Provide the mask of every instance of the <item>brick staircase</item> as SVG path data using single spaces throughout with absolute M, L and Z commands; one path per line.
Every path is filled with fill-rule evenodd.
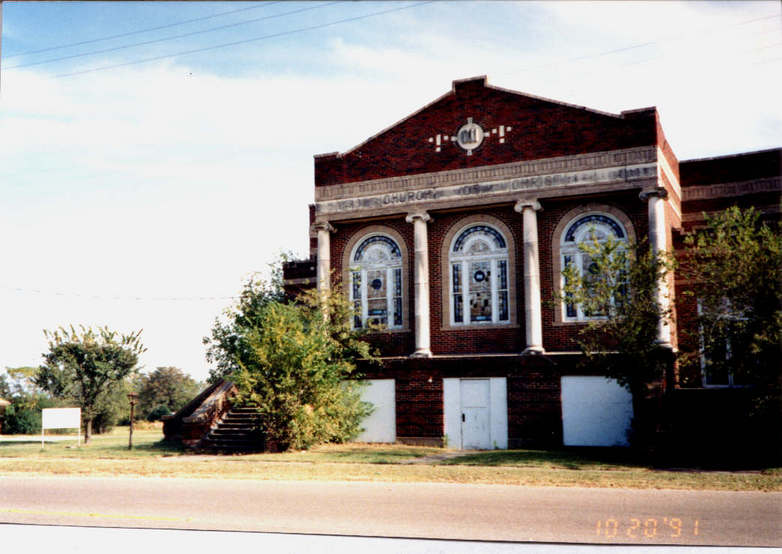
M 197 449 L 201 451 L 227 453 L 257 452 L 263 450 L 264 445 L 263 436 L 260 430 L 260 420 L 255 407 L 233 407 L 225 414 L 201 441 Z

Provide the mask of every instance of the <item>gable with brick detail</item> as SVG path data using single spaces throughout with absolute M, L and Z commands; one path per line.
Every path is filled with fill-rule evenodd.
M 454 170 L 513 162 L 658 145 L 658 125 L 656 108 L 647 108 L 612 114 L 487 85 L 486 76 L 453 82 L 452 90 L 421 109 L 345 153 L 329 153 L 315 156 L 315 187 L 406 175 Z M 459 145 L 459 133 L 471 122 L 481 128 L 484 137 L 474 149 L 466 149 Z

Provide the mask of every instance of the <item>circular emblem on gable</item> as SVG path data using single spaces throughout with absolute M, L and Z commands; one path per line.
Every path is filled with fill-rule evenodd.
M 484 131 L 481 126 L 473 122 L 472 118 L 468 118 L 468 122 L 460 128 L 457 133 L 457 144 L 469 153 L 480 145 L 484 138 Z

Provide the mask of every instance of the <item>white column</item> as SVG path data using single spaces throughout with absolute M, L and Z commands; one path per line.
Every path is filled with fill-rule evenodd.
M 523 260 L 525 329 L 526 347 L 522 354 L 540 354 L 544 352 L 542 334 L 542 319 L 538 246 L 537 219 L 536 211 L 543 209 L 537 200 L 521 200 L 516 203 L 514 209 L 522 214 L 523 234 Z
M 641 192 L 640 199 L 648 202 L 648 215 L 649 229 L 648 233 L 650 245 L 653 254 L 665 254 L 667 247 L 667 231 L 665 213 L 665 200 L 667 196 L 666 190 L 661 187 Z M 656 296 L 658 304 L 663 313 L 667 314 L 670 308 L 667 278 L 664 274 L 657 284 Z M 661 317 L 658 322 L 657 337 L 656 341 L 660 346 L 671 348 L 671 331 L 669 323 L 665 317 Z
M 425 212 L 408 214 L 406 221 L 414 224 L 414 300 L 415 352 L 410 356 L 415 357 L 431 357 L 430 332 L 429 272 L 427 223 L 432 218 Z
M 330 290 L 330 275 L 331 271 L 330 256 L 330 234 L 335 229 L 327 222 L 314 223 L 314 227 L 317 232 L 317 289 L 322 296 Z

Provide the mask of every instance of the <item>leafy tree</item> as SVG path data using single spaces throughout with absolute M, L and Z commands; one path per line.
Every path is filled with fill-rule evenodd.
M 11 384 L 9 383 L 7 375 L 3 374 L 0 377 L 0 398 L 6 399 L 10 398 L 11 394 Z
M 751 460 L 778 463 L 782 452 L 780 433 L 782 426 L 782 277 L 782 230 L 779 222 L 764 222 L 756 210 L 733 207 L 706 219 L 706 226 L 694 230 L 685 237 L 680 276 L 686 279 L 688 297 L 699 307 L 692 324 L 687 327 L 683 342 L 682 373 L 697 379 L 703 369 L 708 384 L 742 385 L 729 394 L 722 393 L 722 398 L 730 398 L 731 406 L 711 414 L 703 432 L 712 438 L 712 443 L 723 445 L 721 451 L 712 450 L 715 458 L 733 460 Z M 723 447 L 729 437 L 731 448 Z
M 163 416 L 172 414 L 173 410 L 169 409 L 167 405 L 159 405 L 147 413 L 146 418 L 149 421 L 159 421 Z
M 157 367 L 151 374 L 142 374 L 138 381 L 139 403 L 139 416 L 145 418 L 150 421 L 159 420 L 161 416 L 177 411 L 198 394 L 201 385 L 180 369 L 175 367 L 167 366 L 165 367 Z
M 558 300 L 581 305 L 585 314 L 591 314 L 594 318 L 588 320 L 580 331 L 576 340 L 584 356 L 584 363 L 599 370 L 632 392 L 635 398 L 645 385 L 661 378 L 665 360 L 656 341 L 659 318 L 669 320 L 671 312 L 659 304 L 657 296 L 658 284 L 674 265 L 667 255 L 652 252 L 646 243 L 632 245 L 610 238 L 604 242 L 588 241 L 577 245 L 591 260 L 589 271 L 582 273 L 572 264 L 563 270 L 564 286 Z
M 41 432 L 41 411 L 35 407 L 25 407 L 21 405 L 12 404 L 6 408 L 3 417 L 2 430 L 4 434 L 37 434 Z
M 778 385 L 782 355 L 782 236 L 779 225 L 772 226 L 761 221 L 759 212 L 751 208 L 746 210 L 734 207 L 706 219 L 706 226 L 687 235 L 680 274 L 689 281 L 688 295 L 696 298 L 700 308 L 688 342 L 693 348 L 684 359 L 685 363 L 698 365 L 705 359 L 707 372 L 726 378 L 731 375 L 735 384 Z
M 34 380 L 38 368 L 32 367 L 20 367 L 14 368 L 6 367 L 4 373 L 0 375 L 0 397 L 12 402 L 0 416 L 2 420 L 2 432 L 6 434 L 32 434 L 39 433 L 41 429 L 41 409 L 52 407 L 56 404 L 47 394 L 35 385 Z
M 255 275 L 248 278 L 243 287 L 236 305 L 226 310 L 224 320 L 216 319 L 210 337 L 204 337 L 203 342 L 207 348 L 206 357 L 208 362 L 213 364 L 208 381 L 212 383 L 237 371 L 242 365 L 250 362 L 252 358 L 252 348 L 248 341 L 248 333 L 261 325 L 265 308 L 268 304 L 282 302 L 284 298 L 281 263 L 272 268 L 272 276 L 270 281 L 266 281 Z
M 61 327 L 53 331 L 43 331 L 48 340 L 49 352 L 44 355 L 45 364 L 41 365 L 35 379 L 36 385 L 52 394 L 56 398 L 67 399 L 78 403 L 81 408 L 85 427 L 85 444 L 89 442 L 94 420 L 117 387 L 123 384 L 124 380 L 135 372 L 139 355 L 146 351 L 140 340 L 140 332 L 121 335 L 104 327 L 95 330 L 81 326 L 79 333 L 71 325 L 69 329 Z
M 134 391 L 134 376 L 132 374 L 111 387 L 111 392 L 101 397 L 99 402 L 96 407 L 96 413 L 92 425 L 92 432 L 98 434 L 110 432 L 117 424 L 126 425 L 129 421 L 129 406 L 128 393 Z
M 35 383 L 34 381 L 38 368 L 30 366 L 23 366 L 21 367 L 6 367 L 4 375 L 0 376 L 0 396 L 6 396 L 14 398 L 29 396 L 30 397 L 40 396 L 43 392 Z
M 333 293 L 321 301 L 315 292 L 301 297 L 298 303 L 284 303 L 274 300 L 265 301 L 262 307 L 252 303 L 254 327 L 244 329 L 243 350 L 232 350 L 230 355 L 241 355 L 233 360 L 239 369 L 232 375 L 240 391 L 239 400 L 257 405 L 266 439 L 278 447 L 299 449 L 323 442 L 342 442 L 356 436 L 360 431 L 360 421 L 371 412 L 368 404 L 361 402 L 355 359 L 373 360 L 369 348 L 350 327 L 350 305 L 340 293 Z

